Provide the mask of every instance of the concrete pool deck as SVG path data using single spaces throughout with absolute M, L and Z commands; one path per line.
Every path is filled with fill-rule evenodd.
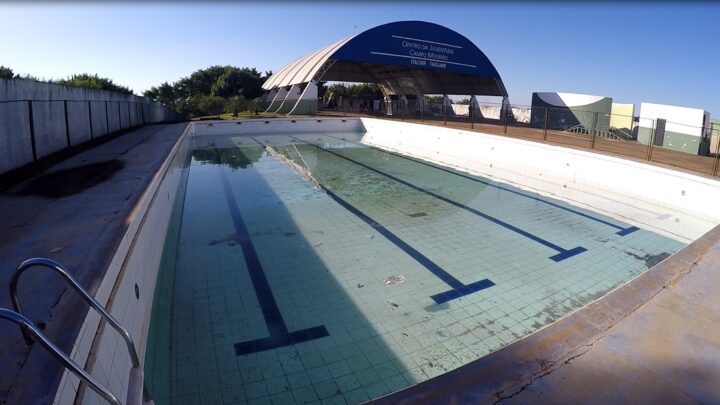
M 0 269 L 0 307 L 12 308 L 7 292 L 11 273 L 21 261 L 31 257 L 46 257 L 63 263 L 84 287 L 92 293 L 96 290 L 125 232 L 136 205 L 186 126 L 182 124 L 146 126 L 74 156 L 0 194 Z M 0 357 L 5 365 L 0 371 L 0 403 L 51 403 L 62 374 L 62 366 L 39 345 L 25 347 L 18 326 L 3 321 L 0 325 Z M 32 321 L 44 324 L 44 332 L 69 353 L 89 307 L 57 276 L 46 269 L 27 272 L 19 282 L 19 295 L 26 313 Z

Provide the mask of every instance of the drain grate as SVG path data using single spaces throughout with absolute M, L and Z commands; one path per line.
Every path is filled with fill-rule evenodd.
M 417 212 L 419 213 L 407 214 L 408 216 L 413 218 L 427 216 L 427 214 L 423 212 Z

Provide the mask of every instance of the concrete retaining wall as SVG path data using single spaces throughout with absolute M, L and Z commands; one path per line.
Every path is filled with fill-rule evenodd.
M 177 113 L 153 101 L 139 96 L 108 91 L 64 86 L 40 82 L 16 79 L 10 80 L 0 79 L 0 174 L 23 166 L 42 158 L 65 149 L 111 133 L 151 123 L 177 121 L 181 118 Z
M 33 161 L 32 145 L 30 135 L 28 103 L 0 103 L 0 135 L 0 165 L 0 173 L 23 165 Z
M 71 146 L 77 145 L 92 139 L 91 133 L 89 114 L 89 106 L 87 102 L 77 101 L 70 101 L 66 103 L 67 107 L 68 126 Z

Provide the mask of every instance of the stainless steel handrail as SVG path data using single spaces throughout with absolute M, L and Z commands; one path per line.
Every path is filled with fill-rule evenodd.
M 97 393 L 106 400 L 112 404 L 121 405 L 121 402 L 107 389 L 101 385 L 95 378 L 91 376 L 50 340 L 27 318 L 19 313 L 10 310 L 5 308 L 0 308 L 0 318 L 8 320 L 17 324 L 21 327 L 21 330 L 27 339 L 31 336 L 33 340 L 37 341 L 62 363 L 65 367 L 71 371 L 92 388 Z
M 93 308 L 118 332 L 125 341 L 130 355 L 133 367 L 140 367 L 139 358 L 132 338 L 128 331 L 120 325 L 118 321 L 94 298 L 71 276 L 66 268 L 60 264 L 52 260 L 44 258 L 32 258 L 24 261 L 18 265 L 10 281 L 10 296 L 14 309 L 17 313 L 22 314 L 21 306 L 19 300 L 17 292 L 17 286 L 19 278 L 25 270 L 37 266 L 50 268 L 62 276 L 80 295 Z M 22 329 L 25 340 L 28 345 L 33 343 L 25 329 Z

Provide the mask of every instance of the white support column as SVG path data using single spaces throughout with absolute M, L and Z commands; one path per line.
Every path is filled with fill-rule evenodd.
M 506 116 L 509 121 L 513 118 L 510 116 L 511 112 L 511 105 L 508 97 L 503 97 L 501 111 L 500 120 L 504 120 Z
M 297 101 L 288 113 L 288 115 L 311 115 L 317 113 L 318 86 L 315 82 L 309 82 L 306 86 L 304 90 Z
M 296 84 L 291 87 L 282 103 L 275 112 L 278 114 L 287 114 L 294 106 L 297 101 L 301 95 L 301 89 L 300 85 Z
M 480 112 L 479 104 L 475 95 L 472 95 L 470 99 L 470 107 L 469 105 L 470 110 L 469 112 L 470 116 L 475 118 L 482 117 L 481 110 Z
M 421 94 L 417 96 L 417 107 L 418 111 L 423 113 L 423 114 L 428 112 L 428 102 L 426 96 L 423 94 Z
M 262 96 L 260 98 L 258 101 L 258 110 L 263 110 L 267 109 L 274 99 L 277 93 L 277 89 L 271 89 L 271 90 L 267 92 Z
M 443 106 L 446 112 L 447 117 L 448 116 L 452 116 L 454 115 L 454 111 L 452 107 L 452 100 L 447 96 L 449 95 L 444 95 L 443 100 Z
M 287 95 L 287 89 L 284 87 L 282 87 L 278 89 L 276 94 L 272 101 L 265 112 L 275 112 L 280 106 L 284 100 Z
M 389 95 L 385 95 L 387 96 L 384 96 L 384 100 L 386 108 L 386 115 L 393 115 L 392 100 L 390 96 Z

